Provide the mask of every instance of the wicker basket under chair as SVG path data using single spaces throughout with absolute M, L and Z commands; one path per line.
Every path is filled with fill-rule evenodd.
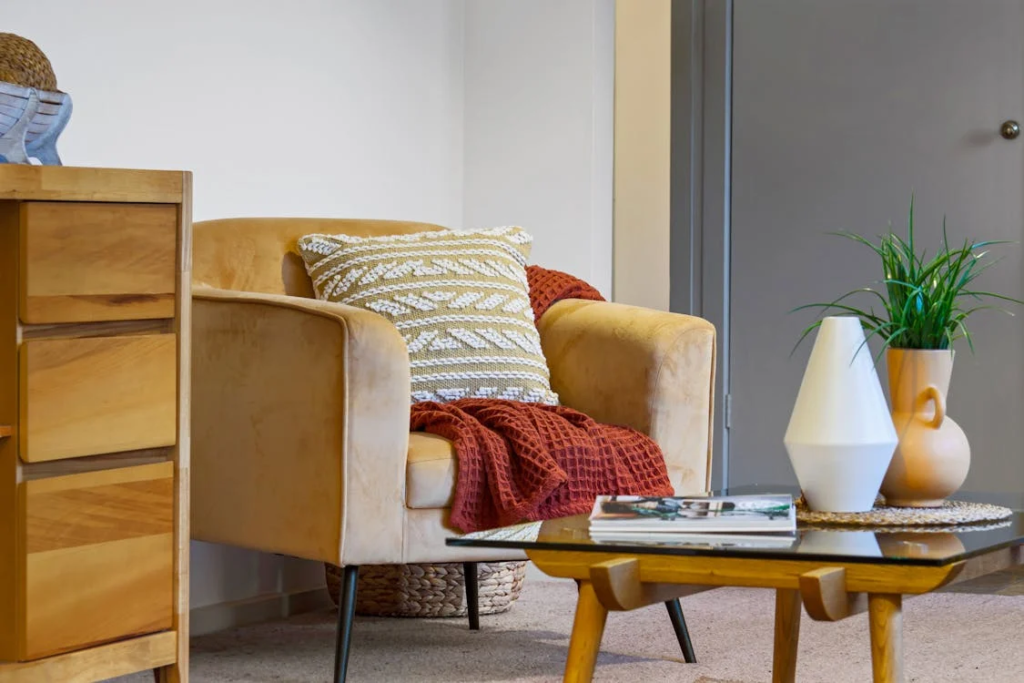
M 365 565 L 360 567 L 356 597 L 356 613 L 360 615 L 423 618 L 456 617 L 468 614 L 463 563 L 438 563 L 433 564 L 381 565 Z M 502 562 L 482 562 L 477 565 L 479 614 L 496 614 L 509 610 L 521 592 L 526 573 L 526 561 L 506 561 Z M 327 564 L 325 568 L 328 591 L 334 603 L 338 605 L 342 572 L 340 568 Z

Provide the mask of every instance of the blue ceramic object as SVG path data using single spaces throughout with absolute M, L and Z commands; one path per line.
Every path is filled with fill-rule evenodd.
M 71 98 L 67 93 L 38 90 L 0 81 L 0 162 L 28 164 L 32 158 L 44 165 L 62 165 L 56 147 L 57 139 L 66 125 L 72 110 Z

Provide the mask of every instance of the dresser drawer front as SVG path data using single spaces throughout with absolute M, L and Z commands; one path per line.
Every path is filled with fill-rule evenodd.
M 119 638 L 168 629 L 172 625 L 173 557 L 173 463 L 164 463 L 28 481 L 20 485 L 24 540 L 23 576 L 19 615 L 22 623 L 21 659 L 35 659 Z
M 177 404 L 177 337 L 174 333 L 130 336 L 34 340 L 25 342 L 20 349 L 20 454 L 24 462 L 36 462 L 174 445 L 176 441 Z
M 177 206 L 171 205 L 34 202 L 25 202 L 21 209 L 21 270 L 20 319 L 26 323 L 64 323 L 143 319 L 172 318 L 175 314 L 175 288 L 177 265 Z

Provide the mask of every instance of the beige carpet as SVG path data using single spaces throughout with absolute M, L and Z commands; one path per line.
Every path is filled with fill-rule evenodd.
M 528 581 L 520 601 L 507 614 L 482 617 L 482 631 L 469 632 L 465 620 L 357 619 L 348 681 L 381 683 L 560 682 L 577 593 L 572 582 Z M 718 589 L 682 599 L 699 661 L 696 665 L 683 664 L 665 609 L 659 605 L 631 613 L 610 613 L 594 682 L 767 683 L 771 680 L 773 593 L 751 589 Z M 1024 596 L 939 593 L 904 601 L 904 648 L 908 683 L 1013 683 L 1024 680 Z M 323 612 L 195 638 L 192 642 L 192 680 L 198 683 L 272 682 L 279 683 L 319 683 L 330 680 L 334 638 L 334 614 Z M 872 680 L 866 614 L 833 624 L 815 622 L 803 616 L 797 681 L 812 683 L 865 683 Z M 117 683 L 152 683 L 150 674 L 120 678 Z

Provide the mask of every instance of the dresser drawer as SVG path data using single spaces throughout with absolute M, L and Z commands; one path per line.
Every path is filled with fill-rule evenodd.
M 173 205 L 59 202 L 26 202 L 21 205 L 21 280 L 19 316 L 24 323 L 65 323 L 141 319 L 173 318 L 175 314 L 175 288 L 177 264 L 177 207 Z
M 22 571 L 19 594 L 19 659 L 35 659 L 101 642 L 167 629 L 172 626 L 173 556 L 173 463 L 156 464 L 27 481 L 19 486 L 19 505 L 23 522 L 20 564 Z
M 20 347 L 19 449 L 23 462 L 36 462 L 174 445 L 176 440 L 177 409 L 177 341 L 174 333 L 129 336 L 30 340 Z

